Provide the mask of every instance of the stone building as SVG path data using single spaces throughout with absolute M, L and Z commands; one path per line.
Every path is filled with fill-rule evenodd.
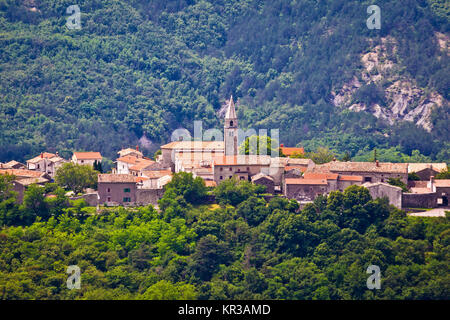
M 266 187 L 266 193 L 271 193 L 272 195 L 275 191 L 275 185 L 274 180 L 271 176 L 263 174 L 262 172 L 251 177 L 251 181 L 255 184 L 262 185 Z
M 118 205 L 132 205 L 136 203 L 136 194 L 137 188 L 136 181 L 136 177 L 132 175 L 120 174 L 98 174 L 98 186 L 99 204 Z
M 25 190 L 32 184 L 43 185 L 49 182 L 49 180 L 45 178 L 41 177 L 35 177 L 33 178 L 25 178 L 13 181 L 13 190 L 17 192 L 17 203 L 21 204 L 23 200 Z
M 362 176 L 364 183 L 368 182 L 372 183 L 379 182 L 387 182 L 389 178 L 398 178 L 407 185 L 408 178 L 408 163 L 393 163 L 374 161 L 376 162 L 350 162 L 332 161 L 321 165 L 316 165 L 312 171 L 315 172 L 327 172 L 336 173 L 342 175 L 353 175 Z
M 214 180 L 218 184 L 224 180 L 229 179 L 235 177 L 240 180 L 244 180 L 251 181 L 251 177 L 264 171 L 269 172 L 270 171 L 271 161 L 270 156 L 252 156 L 239 155 L 237 156 L 230 156 L 216 157 L 213 162 L 214 174 Z
M 396 186 L 390 185 L 386 183 L 376 182 L 378 183 L 364 183 L 363 186 L 369 190 L 369 192 L 373 199 L 387 197 L 390 204 L 400 209 L 402 208 L 402 189 Z
M 62 166 L 63 162 L 64 163 L 68 161 L 59 156 L 58 151 L 56 154 L 44 152 L 38 156 L 26 161 L 27 165 L 27 169 L 30 170 L 38 171 L 47 173 L 52 179 L 55 177 L 57 169 Z
M 9 169 L 27 169 L 27 167 L 26 165 L 14 160 L 12 160 L 6 163 L 0 163 L 0 168 Z
M 432 176 L 436 176 L 439 173 L 446 170 L 447 168 L 447 164 L 445 163 L 409 163 L 408 166 L 408 173 L 414 173 L 418 175 L 421 181 L 428 181 Z
M 139 151 L 139 147 L 137 145 L 135 149 L 130 148 L 126 148 L 119 151 L 118 152 L 119 159 L 121 157 L 128 156 L 132 156 L 136 158 L 143 158 L 143 153 Z
M 286 178 L 283 188 L 285 196 L 290 199 L 295 199 L 300 202 L 305 201 L 310 201 L 314 200 L 317 196 L 325 194 L 328 192 L 328 185 L 327 180 L 323 179 L 316 179 L 294 178 Z
M 88 165 L 93 166 L 95 161 L 100 162 L 102 161 L 102 157 L 100 153 L 101 152 L 74 152 L 72 158 L 72 162 L 76 164 L 83 165 Z

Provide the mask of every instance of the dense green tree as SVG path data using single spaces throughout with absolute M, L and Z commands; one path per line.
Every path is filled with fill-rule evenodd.
M 251 197 L 264 192 L 265 191 L 265 187 L 261 185 L 255 185 L 248 181 L 238 180 L 235 178 L 230 178 L 222 181 L 213 191 L 217 201 L 222 204 L 230 204 L 234 206 L 238 205 L 243 201 Z
M 246 138 L 239 148 L 239 154 L 250 155 L 271 155 L 282 156 L 280 153 L 281 149 L 277 148 L 272 148 L 272 144 L 278 145 L 278 141 L 273 140 L 270 136 L 263 136 L 253 135 Z
M 193 178 L 192 173 L 183 172 L 179 172 L 174 174 L 171 181 L 165 185 L 165 192 L 177 196 L 182 196 L 186 201 L 190 203 L 195 204 L 201 203 L 204 199 L 206 195 L 207 191 L 204 180 L 199 177 Z
M 335 157 L 334 153 L 327 148 L 321 147 L 320 147 L 314 152 L 307 153 L 307 157 L 314 161 L 314 163 L 319 164 L 327 163 L 333 160 Z
M 46 220 L 50 217 L 50 213 L 49 206 L 45 199 L 45 190 L 41 185 L 31 184 L 24 193 L 23 204 L 23 209 L 31 213 L 35 217 L 40 217 Z
M 435 177 L 437 179 L 450 179 L 450 172 L 447 166 L 447 170 L 443 170 L 443 171 L 438 173 Z
M 23 218 L 21 213 L 17 204 L 17 193 L 13 189 L 13 182 L 15 178 L 13 175 L 5 174 L 6 175 L 1 174 L 0 177 L 0 225 L 18 225 L 22 223 Z
M 390 178 L 387 180 L 388 184 L 399 187 L 401 188 L 403 192 L 409 192 L 409 190 L 406 184 L 399 178 Z M 409 179 L 409 176 L 408 177 Z
M 209 280 L 216 271 L 221 264 L 226 264 L 230 262 L 232 257 L 228 247 L 226 243 L 220 240 L 215 236 L 211 235 L 207 235 L 199 240 L 194 253 L 192 257 L 193 261 L 192 267 L 195 271 L 198 276 L 201 280 Z
M 91 166 L 87 165 L 80 165 L 69 162 L 65 163 L 57 170 L 55 178 L 56 183 L 62 187 L 73 191 L 77 194 L 83 192 L 84 189 L 90 187 L 96 188 L 97 184 L 97 179 L 98 171 L 95 171 Z

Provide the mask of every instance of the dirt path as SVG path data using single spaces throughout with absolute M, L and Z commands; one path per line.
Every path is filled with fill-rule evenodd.
M 410 213 L 407 215 L 412 216 L 431 217 L 445 217 L 445 211 L 450 211 L 450 209 L 448 208 L 437 208 L 427 211 L 414 213 Z

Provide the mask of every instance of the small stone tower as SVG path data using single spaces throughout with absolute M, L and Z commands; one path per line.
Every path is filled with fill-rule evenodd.
M 226 112 L 225 118 L 224 131 L 224 140 L 225 156 L 233 156 L 238 155 L 238 124 L 237 117 L 233 100 L 233 97 L 231 96 Z

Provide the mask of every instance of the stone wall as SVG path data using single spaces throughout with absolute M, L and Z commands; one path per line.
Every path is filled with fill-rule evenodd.
M 402 204 L 404 208 L 435 208 L 437 205 L 437 194 L 435 193 L 422 193 L 418 194 L 410 193 L 403 193 L 402 198 Z
M 136 205 L 147 205 L 151 204 L 155 205 L 159 204 L 156 202 L 162 197 L 164 193 L 164 189 L 138 189 L 136 192 Z
M 373 199 L 387 197 L 389 200 L 389 204 L 393 205 L 401 210 L 402 206 L 402 189 L 398 187 L 382 183 L 376 183 L 374 184 L 364 184 L 363 186 L 367 188 L 369 192 Z
M 81 196 L 73 197 L 69 198 L 72 200 L 76 200 L 83 199 L 87 202 L 89 206 L 97 206 L 98 204 L 98 194 L 96 191 L 95 193 L 91 193 L 85 194 Z

